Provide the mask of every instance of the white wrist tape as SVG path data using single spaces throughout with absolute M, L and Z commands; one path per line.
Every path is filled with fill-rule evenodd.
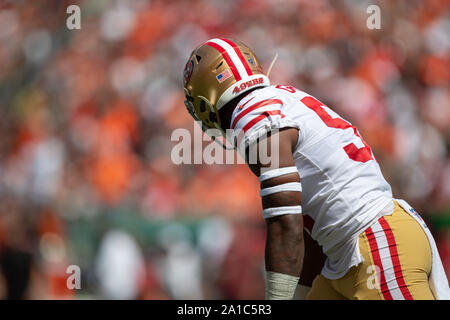
M 296 166 L 292 166 L 290 167 L 286 167 L 275 169 L 269 170 L 265 172 L 260 174 L 259 178 L 258 178 L 260 182 L 262 182 L 269 179 L 281 176 L 288 174 L 297 172 L 298 173 L 297 167 Z
M 286 183 L 282 184 L 272 187 L 264 188 L 260 190 L 260 195 L 261 197 L 269 195 L 275 193 L 286 191 L 294 191 L 301 192 L 302 190 L 302 186 L 300 182 L 289 182 L 291 183 Z
M 300 206 L 288 206 L 269 208 L 263 209 L 262 214 L 264 219 L 270 218 L 275 216 L 287 214 L 301 214 L 302 212 L 302 206 L 298 205 Z
M 265 296 L 267 300 L 289 300 L 293 298 L 300 277 L 297 277 L 285 274 L 274 272 L 266 272 L 266 291 Z

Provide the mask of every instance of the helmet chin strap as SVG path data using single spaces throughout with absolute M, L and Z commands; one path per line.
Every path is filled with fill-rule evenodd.
M 234 150 L 234 148 L 233 147 L 229 147 L 224 144 L 218 140 L 213 135 L 212 139 L 218 143 L 223 149 L 228 150 Z M 231 144 L 231 142 L 226 135 L 222 128 L 215 122 L 214 123 L 215 127 L 220 131 L 222 135 L 225 139 L 227 141 Z
M 212 105 L 208 99 L 202 96 L 198 96 L 198 98 L 202 99 L 210 109 L 211 111 L 212 112 L 216 114 L 216 119 L 219 119 L 217 110 L 216 110 L 215 106 Z M 229 140 L 224 130 L 221 127 L 219 122 L 213 121 L 213 123 L 214 127 L 218 130 L 225 139 L 227 141 L 232 145 L 234 144 Z M 223 149 L 228 150 L 234 150 L 234 148 L 232 147 L 228 147 L 217 139 L 215 136 L 212 136 L 213 141 L 217 142 Z

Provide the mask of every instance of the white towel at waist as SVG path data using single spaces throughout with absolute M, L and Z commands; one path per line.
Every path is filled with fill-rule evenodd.
M 395 199 L 401 207 L 413 217 L 417 220 L 422 227 L 428 238 L 432 252 L 432 268 L 431 273 L 429 279 L 430 286 L 432 291 L 434 295 L 437 300 L 450 300 L 450 290 L 449 285 L 444 268 L 441 261 L 437 248 L 436 244 L 432 235 L 425 223 L 420 216 L 405 200 Z

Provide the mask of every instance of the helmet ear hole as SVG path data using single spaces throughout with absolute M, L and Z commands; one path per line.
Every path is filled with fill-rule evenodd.
M 196 57 L 197 63 L 199 63 L 202 57 L 198 55 L 194 56 Z
M 201 112 L 205 112 L 206 110 L 206 104 L 204 100 L 201 100 L 200 103 L 200 110 Z

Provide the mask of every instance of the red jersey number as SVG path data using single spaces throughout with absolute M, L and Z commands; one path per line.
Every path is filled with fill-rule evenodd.
M 343 147 L 349 158 L 355 161 L 363 162 L 364 163 L 368 161 L 373 160 L 372 152 L 370 148 L 366 143 L 361 137 L 358 132 L 356 128 L 341 118 L 332 118 L 325 110 L 322 106 L 324 106 L 321 102 L 311 97 L 306 97 L 300 100 L 309 108 L 315 112 L 327 126 L 332 128 L 343 129 L 352 128 L 356 136 L 361 139 L 361 140 L 365 147 L 358 148 L 353 142 Z
M 295 93 L 296 91 L 296 90 L 293 86 L 287 85 L 279 85 L 275 86 L 275 88 L 287 91 L 291 93 Z
M 358 148 L 353 142 L 343 147 L 349 158 L 355 161 L 363 162 L 364 163 L 371 160 L 374 160 L 371 149 L 361 137 L 358 132 L 356 128 L 341 118 L 332 118 L 325 110 L 322 106 L 324 106 L 322 103 L 312 97 L 306 97 L 301 100 L 304 104 L 315 112 L 328 127 L 340 129 L 346 129 L 351 127 L 354 130 L 354 134 L 361 140 L 365 147 Z M 277 85 L 276 88 L 287 91 L 291 93 L 295 93 L 296 89 L 292 86 L 288 85 Z

